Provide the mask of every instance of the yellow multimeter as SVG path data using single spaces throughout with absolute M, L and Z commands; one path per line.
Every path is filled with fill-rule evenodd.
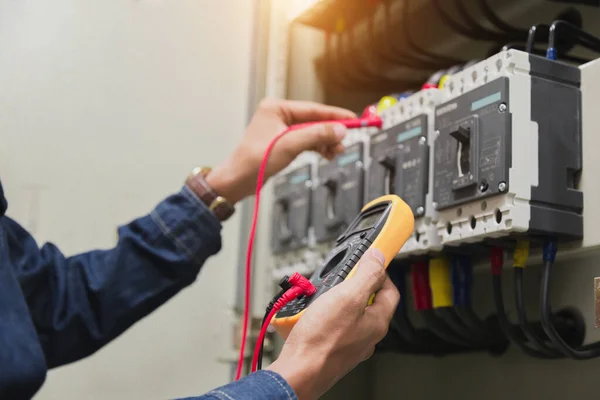
M 396 195 L 386 195 L 372 201 L 363 207 L 360 213 L 349 226 L 343 234 L 338 237 L 335 247 L 330 251 L 323 264 L 315 271 L 310 280 L 317 290 L 314 296 L 308 297 L 303 296 L 289 303 L 276 314 L 271 323 L 279 335 L 286 338 L 307 307 L 318 297 L 336 285 L 353 276 L 361 256 L 370 248 L 377 248 L 385 255 L 385 269 L 413 232 L 414 226 L 414 218 L 411 208 Z

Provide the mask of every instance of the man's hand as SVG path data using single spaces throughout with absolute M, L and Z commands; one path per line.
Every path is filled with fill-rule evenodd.
M 301 400 L 317 399 L 354 367 L 371 356 L 377 343 L 382 340 L 386 333 L 400 297 L 398 291 L 384 270 L 384 255 L 378 250 L 371 250 L 362 257 L 353 278 L 341 283 L 319 298 L 309 307 L 293 329 L 287 339 L 279 357 L 268 369 L 278 373 L 289 383 Z M 373 305 L 367 306 L 369 299 L 373 293 L 377 293 Z
M 353 118 L 357 116 L 350 111 L 335 107 L 327 106 L 311 102 L 266 99 L 262 101 L 245 132 L 242 141 L 230 157 L 210 173 L 206 179 L 209 185 L 218 193 L 234 203 L 249 195 L 253 194 L 260 165 L 265 151 L 271 140 L 290 125 L 305 122 Z M 328 159 L 343 151 L 342 141 L 347 129 L 339 124 L 320 124 L 311 127 L 291 132 L 280 139 L 274 147 L 268 161 L 265 179 L 275 174 L 284 168 L 304 151 L 316 151 Z

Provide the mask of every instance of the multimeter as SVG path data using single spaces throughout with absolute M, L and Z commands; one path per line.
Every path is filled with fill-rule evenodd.
M 385 255 L 385 269 L 413 232 L 414 226 L 414 218 L 411 208 L 396 195 L 386 195 L 372 201 L 363 207 L 360 213 L 337 239 L 335 246 L 329 253 L 322 265 L 316 269 L 310 280 L 317 290 L 313 296 L 308 297 L 302 296 L 285 305 L 272 319 L 271 324 L 279 335 L 286 339 L 293 327 L 307 307 L 319 297 L 338 284 L 351 278 L 354 274 L 361 256 L 370 248 L 377 248 Z

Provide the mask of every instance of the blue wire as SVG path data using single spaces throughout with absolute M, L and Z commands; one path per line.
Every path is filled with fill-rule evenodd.
M 452 259 L 451 266 L 451 277 L 453 292 L 454 306 L 470 306 L 472 302 L 471 294 L 471 290 L 473 282 L 473 270 L 468 256 L 457 256 Z

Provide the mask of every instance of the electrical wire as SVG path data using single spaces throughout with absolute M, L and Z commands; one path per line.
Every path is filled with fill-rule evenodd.
M 251 372 L 256 372 L 259 364 L 259 358 L 262 357 L 262 350 L 264 347 L 264 341 L 267 329 L 271 321 L 278 311 L 279 311 L 287 304 L 303 295 L 308 296 L 313 296 L 316 292 L 316 288 L 308 279 L 296 272 L 288 280 L 292 287 L 284 292 L 275 302 L 271 307 L 271 303 L 267 309 L 271 308 L 266 317 L 263 321 L 261 328 L 255 347 L 252 360 L 251 368 Z
M 471 28 L 473 33 L 484 39 L 495 41 L 506 41 L 523 39 L 527 36 L 525 32 L 521 34 L 509 33 L 500 33 L 486 28 L 479 23 L 475 18 L 473 18 L 466 6 L 463 4 L 462 0 L 455 0 L 454 4 L 460 14 L 466 23 Z
M 517 34 L 524 38 L 528 34 L 527 30 L 513 26 L 509 24 L 504 21 L 494 12 L 492 8 L 486 0 L 480 0 L 479 4 L 480 4 L 482 10 L 487 19 L 497 28 L 505 32 Z
M 571 347 L 560 335 L 552 321 L 552 309 L 550 301 L 550 285 L 552 269 L 555 260 L 557 248 L 556 241 L 549 240 L 544 243 L 543 252 L 543 262 L 541 292 L 540 299 L 541 317 L 541 321 L 543 329 L 550 339 L 553 345 L 561 351 L 564 355 L 577 360 L 585 360 L 600 357 L 600 342 L 596 342 L 589 345 L 583 346 L 576 348 Z
M 398 37 L 396 30 L 392 27 L 391 16 L 391 4 L 390 0 L 385 0 L 383 3 L 384 10 L 383 27 L 384 37 L 374 49 L 380 57 L 390 62 L 394 62 L 398 65 L 401 65 L 420 70 L 424 69 L 435 70 L 444 68 L 448 65 L 444 61 L 444 56 L 439 59 L 430 59 L 416 56 L 416 55 L 407 53 L 405 50 L 396 46 L 400 38 L 406 39 L 404 35 Z M 383 48 L 388 48 L 387 52 L 382 51 Z M 374 27 L 371 25 L 371 31 Z
M 492 277 L 494 301 L 496 309 L 498 322 L 503 332 L 510 342 L 520 349 L 523 353 L 535 358 L 546 359 L 550 358 L 545 354 L 529 347 L 520 330 L 512 325 L 508 318 L 504 306 L 502 283 L 503 253 L 501 248 L 494 247 L 490 253 L 490 260 Z
M 546 56 L 548 59 L 557 60 L 556 38 L 558 28 L 561 27 L 565 30 L 571 32 L 577 40 L 576 43 L 583 47 L 596 52 L 600 52 L 600 39 L 582 30 L 576 26 L 564 20 L 557 20 L 550 25 L 549 32 L 548 46 Z
M 513 257 L 514 283 L 515 285 L 515 302 L 519 325 L 530 346 L 537 351 L 545 354 L 550 358 L 563 358 L 562 353 L 547 344 L 539 338 L 533 330 L 528 320 L 524 304 L 523 287 L 523 273 L 526 266 L 529 253 L 529 241 L 523 240 L 519 240 L 515 249 Z
M 329 123 L 338 123 L 343 125 L 350 129 L 371 126 L 381 128 L 382 124 L 381 118 L 371 116 L 366 118 L 361 118 L 346 120 L 312 122 L 292 125 L 274 137 L 269 144 L 266 149 L 261 162 L 257 178 L 253 216 L 249 234 L 246 255 L 245 278 L 245 284 L 244 288 L 245 292 L 241 342 L 235 380 L 239 380 L 242 374 L 245 357 L 245 348 L 247 340 L 248 325 L 250 312 L 252 260 L 260 203 L 260 197 L 264 181 L 265 172 L 271 151 L 279 139 L 288 133 L 292 131 L 308 127 L 316 124 Z
M 451 64 L 460 64 L 465 62 L 457 58 L 449 57 L 433 53 L 422 47 L 418 45 L 412 36 L 410 27 L 409 22 L 410 22 L 409 13 L 410 6 L 409 5 L 409 0 L 404 0 L 403 3 L 402 21 L 402 25 L 404 37 L 409 48 L 414 52 L 430 58 L 434 60 L 438 60 L 444 63 Z

